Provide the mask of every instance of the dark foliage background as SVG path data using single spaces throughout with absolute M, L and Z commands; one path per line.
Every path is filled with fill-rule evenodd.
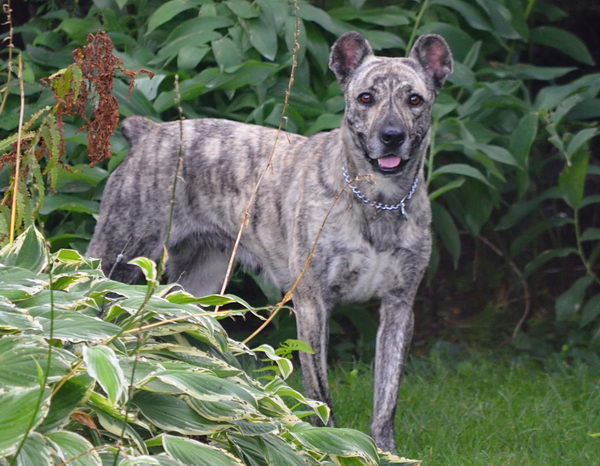
M 364 33 L 380 55 L 403 56 L 418 33 L 439 32 L 449 41 L 457 61 L 456 72 L 440 96 L 434 116 L 435 140 L 426 166 L 433 208 L 436 243 L 431 266 L 417 303 L 416 351 L 425 351 L 436 339 L 488 348 L 509 346 L 540 359 L 556 351 L 566 359 L 579 358 L 597 364 L 600 339 L 600 285 L 598 261 L 600 254 L 600 162 L 598 158 L 597 119 L 600 114 L 599 32 L 600 8 L 595 1 L 500 0 L 446 0 L 381 2 L 356 0 L 298 2 L 301 44 L 298 67 L 286 125 L 287 130 L 308 135 L 340 125 L 344 102 L 326 62 L 330 45 L 340 33 L 353 28 Z M 295 4 L 279 0 L 213 2 L 209 0 L 103 0 L 26 2 L 14 5 L 15 45 L 23 51 L 28 117 L 52 102 L 52 91 L 39 80 L 72 63 L 71 51 L 83 45 L 88 33 L 106 29 L 126 69 L 150 69 L 155 77 L 140 76 L 130 97 L 124 79 L 114 86 L 122 117 L 138 114 L 165 121 L 177 118 L 173 86 L 175 73 L 180 73 L 184 114 L 188 118 L 214 116 L 272 126 L 278 126 L 289 75 L 295 27 Z M 113 158 L 103 164 L 88 167 L 86 135 L 76 130 L 83 124 L 79 117 L 66 117 L 66 147 L 60 163 L 50 157 L 40 162 L 48 181 L 43 198 L 28 179 L 22 180 L 29 193 L 19 201 L 24 213 L 18 218 L 21 229 L 36 220 L 42 225 L 54 249 L 70 246 L 83 251 L 91 235 L 105 179 L 127 153 L 126 144 L 118 131 L 112 139 Z M 376 324 L 375 305 L 336 310 L 332 342 L 336 356 L 370 358 Z M 239 272 L 232 288 L 258 305 L 277 296 L 269 286 Z M 15 134 L 18 121 L 18 84 L 13 80 L 0 122 L 0 138 Z M 282 316 L 266 337 L 275 344 L 294 334 L 292 317 Z M 0 231 L 7 232 L 9 211 L 6 197 L 0 208 Z M 11 185 L 11 164 L 0 172 L 0 187 Z M 0 152 L 10 152 L 12 144 L 4 143 Z M 6 59 L 2 65 L 2 82 L 6 77 Z

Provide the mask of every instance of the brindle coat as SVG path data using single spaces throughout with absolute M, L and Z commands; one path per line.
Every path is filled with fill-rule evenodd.
M 452 70 L 452 56 L 444 40 L 435 34 L 419 37 L 408 58 L 375 57 L 368 42 L 355 31 L 341 36 L 332 48 L 330 65 L 345 93 L 346 109 L 342 128 L 307 138 L 292 133 L 280 137 L 273 167 L 266 172 L 237 259 L 246 266 L 261 270 L 280 290 L 288 290 L 301 271 L 326 214 L 340 191 L 345 189 L 321 233 L 312 262 L 294 295 L 299 338 L 310 343 L 316 354 L 301 353 L 303 379 L 308 395 L 331 404 L 327 378 L 328 318 L 334 304 L 380 299 L 380 321 L 376 344 L 374 414 L 371 431 L 379 447 L 390 450 L 395 447 L 393 422 L 402 370 L 412 334 L 414 297 L 430 255 L 430 208 L 423 175 L 423 163 L 430 136 L 431 109 L 439 89 Z M 198 296 L 217 292 L 224 277 L 227 261 L 250 195 L 272 149 L 276 130 L 220 119 L 183 120 L 183 163 L 177 188 L 172 232 L 169 244 L 168 276 Z M 102 258 L 105 271 L 114 270 L 113 278 L 134 282 L 139 271 L 125 262 L 139 255 L 159 259 L 167 225 L 172 180 L 180 144 L 180 122 L 156 123 L 141 117 L 130 117 L 123 124 L 123 132 L 131 147 L 129 155 L 111 176 L 104 192 L 100 217 L 87 254 Z M 397 210 L 381 210 L 360 201 L 348 188 L 342 173 L 345 168 L 361 193 L 374 202 L 394 204 L 407 195 L 416 179 L 419 183 L 411 199 L 406 201 L 406 218 Z M 124 260 L 115 263 L 122 252 Z

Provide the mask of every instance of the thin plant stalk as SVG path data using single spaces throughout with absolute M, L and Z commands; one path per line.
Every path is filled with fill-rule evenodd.
M 140 315 L 138 329 L 136 333 L 136 344 L 133 350 L 134 359 L 131 372 L 128 389 L 128 395 L 125 407 L 123 426 L 118 440 L 122 443 L 128 423 L 128 418 L 130 411 L 130 402 L 133 395 L 135 375 L 139 358 L 139 351 L 145 342 L 147 337 L 141 331 L 143 320 L 143 311 L 153 292 L 164 270 L 168 257 L 167 248 L 169 241 L 172 228 L 176 198 L 177 183 L 182 163 L 183 145 L 183 112 L 181 106 L 181 97 L 179 85 L 179 75 L 175 74 L 175 91 L 177 107 L 179 114 L 179 146 L 175 171 L 172 184 L 170 205 L 168 223 L 163 246 L 163 252 L 157 268 L 157 274 L 156 281 L 148 284 L 147 292 L 143 304 L 133 317 L 134 320 L 138 314 Z M 119 450 L 116 449 L 112 465 L 116 466 L 119 456 Z
M 9 243 L 12 244 L 14 240 L 16 225 L 17 202 L 20 174 L 21 146 L 23 125 L 25 104 L 25 100 L 23 74 L 22 54 L 19 54 L 18 59 L 18 77 L 20 92 L 20 107 L 17 142 L 14 183 L 11 212 L 11 219 L 9 233 Z
M 295 80 L 295 74 L 298 63 L 298 55 L 300 47 L 299 39 L 300 29 L 300 20 L 298 2 L 294 0 L 295 19 L 294 42 L 292 53 L 292 64 L 280 120 L 271 151 L 266 164 L 256 183 L 245 210 L 243 216 L 239 230 L 231 253 L 226 272 L 221 289 L 220 294 L 224 294 L 232 274 L 236 256 L 240 245 L 241 238 L 249 222 L 251 212 L 257 197 L 258 191 L 267 172 L 272 166 L 278 142 L 286 117 L 287 110 L 292 87 Z
M 247 344 L 251 340 L 257 336 L 274 318 L 283 307 L 288 302 L 292 299 L 293 294 L 303 278 L 312 261 L 320 237 L 325 227 L 327 221 L 335 206 L 347 188 L 355 180 L 352 180 L 341 189 L 332 203 L 324 218 L 310 249 L 302 269 L 300 273 L 292 285 L 290 289 L 276 306 L 271 314 L 252 334 L 242 341 L 243 344 Z
M 3 24 L 8 26 L 8 36 L 2 41 L 7 43 L 8 52 L 7 67 L 7 80 L 4 88 L 0 92 L 5 94 L 4 95 L 0 104 L 0 116 L 3 112 L 8 98 L 13 70 L 13 51 L 14 47 L 13 40 L 13 34 L 12 11 L 10 4 L 10 0 L 6 0 L 8 1 L 2 5 L 3 12 L 6 16 L 6 20 Z
M 424 14 L 428 8 L 430 0 L 423 0 L 421 7 L 415 21 L 408 43 L 407 42 L 406 54 L 410 53 L 410 49 L 411 50 L 417 35 L 417 31 L 420 25 L 422 18 Z

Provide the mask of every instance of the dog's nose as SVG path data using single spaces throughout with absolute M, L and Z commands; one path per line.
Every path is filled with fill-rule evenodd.
M 404 131 L 402 129 L 395 127 L 387 127 L 382 129 L 380 133 L 380 140 L 388 146 L 397 146 L 401 145 L 404 141 L 406 136 Z

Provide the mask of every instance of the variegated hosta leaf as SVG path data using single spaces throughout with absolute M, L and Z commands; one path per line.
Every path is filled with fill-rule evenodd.
M 40 398 L 40 386 L 35 387 L 4 387 L 0 392 L 0 457 L 6 456 L 15 452 L 18 445 L 28 430 L 31 424 L 31 429 L 35 429 L 44 418 L 48 411 L 51 392 L 49 388 L 45 388 L 41 399 L 41 403 L 38 407 L 38 402 Z
M 39 337 L 14 335 L 16 336 L 5 336 L 0 339 L 0 387 L 18 386 L 39 388 L 39 371 L 46 370 L 48 351 L 48 345 L 45 340 Z M 57 351 L 53 349 L 50 364 L 50 370 L 48 376 L 48 381 L 57 381 L 70 370 L 70 365 Z
M 19 466 L 46 465 L 51 464 L 51 450 L 45 437 L 36 432 L 31 432 L 24 444 L 17 458 L 16 464 Z
M 264 386 L 266 391 L 270 392 L 282 397 L 290 397 L 310 407 L 319 417 L 324 424 L 327 424 L 330 414 L 330 408 L 324 403 L 320 401 L 305 398 L 301 393 L 288 386 L 283 380 L 276 378 Z
M 243 466 L 244 463 L 226 451 L 222 449 L 193 440 L 180 437 L 176 437 L 168 435 L 163 435 L 163 445 L 165 449 L 171 456 L 185 464 L 193 464 L 197 466 Z
M 290 431 L 293 436 L 302 444 L 310 449 L 326 453 L 331 456 L 348 457 L 350 458 L 355 457 L 362 459 L 366 465 L 378 465 L 378 459 L 377 449 L 372 439 L 364 433 L 351 429 L 323 427 L 314 427 L 302 422 L 295 425 Z
M 47 435 L 48 439 L 53 443 L 58 455 L 64 463 L 75 466 L 102 466 L 101 459 L 91 443 L 83 437 L 75 433 L 66 431 L 58 431 Z
M 38 320 L 29 315 L 26 311 L 15 306 L 11 301 L 0 295 L 0 332 L 10 332 L 41 333 L 42 327 Z
M 274 349 L 270 345 L 264 344 L 258 347 L 253 349 L 254 352 L 261 352 L 265 353 L 268 358 L 276 363 L 279 370 L 279 374 L 284 380 L 291 374 L 293 370 L 293 366 L 291 361 L 287 358 L 281 357 L 276 354 Z
M 21 267 L 36 273 L 42 272 L 48 264 L 48 253 L 44 238 L 34 225 L 25 230 L 25 232 L 18 236 L 12 244 L 8 244 L 0 250 L 0 263 L 11 266 Z
M 142 414 L 148 421 L 166 431 L 177 432 L 186 435 L 206 435 L 221 431 L 231 427 L 231 425 L 212 421 L 203 418 L 196 412 L 184 401 L 176 396 L 170 395 L 164 395 L 141 390 L 137 392 L 133 398 L 133 402 L 140 410 Z
M 304 466 L 308 464 L 318 464 L 307 453 L 296 450 L 290 445 L 277 436 L 270 434 L 255 436 L 249 436 L 232 433 L 227 435 L 234 445 L 238 447 L 240 454 L 245 459 L 247 464 L 264 464 L 264 462 L 269 465 Z
M 97 318 L 86 315 L 78 311 L 74 311 L 59 309 L 50 310 L 50 306 L 43 306 L 29 312 L 38 319 L 44 330 L 43 335 L 48 339 L 52 328 L 52 338 L 74 342 L 79 342 L 84 341 L 90 343 L 102 341 L 114 336 L 121 330 L 120 327 Z M 53 324 L 51 327 L 51 318 L 53 318 Z
M 156 375 L 159 380 L 177 388 L 182 392 L 196 399 L 210 401 L 230 400 L 248 404 L 253 407 L 257 407 L 257 401 L 250 393 L 238 384 L 228 380 L 220 378 L 210 374 L 194 372 L 165 371 Z
M 92 387 L 94 383 L 93 379 L 86 374 L 80 374 L 80 375 L 69 378 L 52 397 L 49 411 L 43 422 L 37 430 L 41 432 L 48 432 L 64 426 L 70 421 L 69 416 L 77 407 L 81 405 Z
M 114 405 L 121 400 L 126 400 L 128 383 L 125 378 L 116 356 L 113 350 L 106 346 L 97 346 L 89 347 L 85 346 L 83 350 L 83 358 L 87 367 L 88 374 L 96 380 L 102 387 L 104 391 L 108 396 L 110 401 Z
M 25 299 L 30 297 L 47 287 L 47 276 L 35 273 L 23 268 L 6 265 L 0 263 L 0 296 L 8 299 L 12 301 L 16 300 Z
M 213 373 L 221 377 L 227 377 L 242 374 L 242 370 L 234 366 L 206 351 L 190 345 L 182 345 L 170 343 L 148 343 L 142 349 L 142 353 L 149 354 L 163 355 L 173 359 L 173 361 L 178 361 L 185 360 L 190 364 L 209 369 Z

